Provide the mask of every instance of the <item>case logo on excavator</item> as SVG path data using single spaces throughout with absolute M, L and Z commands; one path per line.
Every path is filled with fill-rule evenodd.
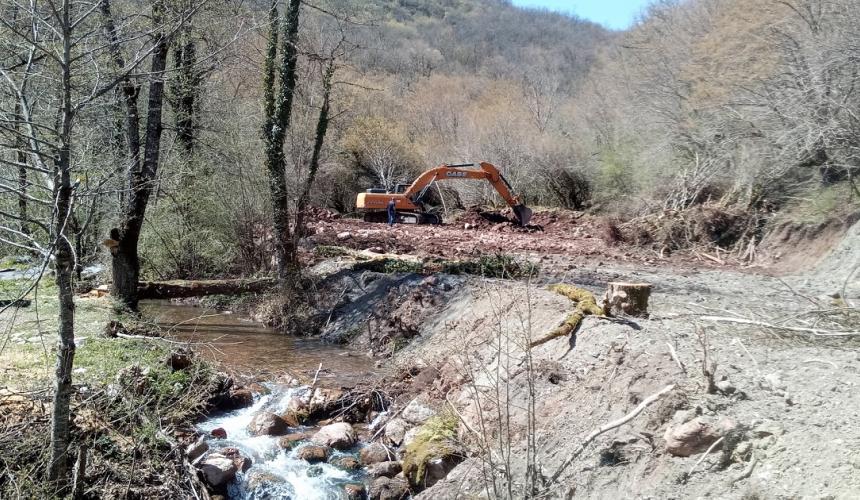
M 448 171 L 450 172 L 446 172 L 446 176 L 449 177 L 466 177 L 467 173 L 466 172 L 458 171 Z

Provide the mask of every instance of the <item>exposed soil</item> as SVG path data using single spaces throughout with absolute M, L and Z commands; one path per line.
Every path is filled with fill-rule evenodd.
M 517 481 L 524 480 L 529 434 L 529 392 L 533 391 L 536 440 L 533 449 L 545 474 L 552 473 L 579 441 L 596 428 L 628 413 L 646 398 L 670 384 L 675 388 L 629 423 L 598 437 L 549 490 L 549 498 L 693 498 L 852 498 L 860 488 L 860 400 L 859 337 L 830 337 L 709 320 L 705 316 L 731 316 L 790 326 L 832 325 L 828 319 L 815 320 L 820 311 L 860 303 L 860 278 L 848 272 L 860 263 L 860 223 L 846 232 L 835 230 L 823 260 L 806 259 L 804 268 L 778 278 L 766 270 L 696 265 L 693 257 L 673 255 L 669 261 L 651 261 L 652 250 L 630 248 L 599 236 L 607 221 L 575 213 L 538 213 L 533 221 L 543 228 L 518 228 L 502 220 L 471 211 L 455 225 L 389 228 L 345 219 L 315 223 L 315 242 L 423 256 L 468 257 L 496 251 L 541 256 L 541 276 L 530 282 L 466 277 L 395 275 L 348 271 L 336 278 L 349 298 L 333 310 L 326 334 L 381 356 L 390 356 L 397 373 L 383 383 L 399 408 L 416 399 L 443 413 L 452 404 L 462 419 L 458 435 L 464 444 L 478 450 L 475 429 L 484 429 L 494 437 L 489 444 L 511 443 L 510 470 Z M 531 370 L 523 346 L 555 328 L 574 307 L 569 300 L 546 289 L 546 284 L 564 281 L 602 295 L 608 281 L 648 282 L 654 285 L 649 317 L 616 323 L 588 316 L 574 342 L 562 337 L 531 350 Z M 415 498 L 487 498 L 492 490 L 485 474 L 486 454 L 473 453 L 440 481 Z M 732 426 L 720 446 L 683 456 L 670 452 L 665 433 L 697 418 Z M 721 389 L 711 394 L 702 371 L 705 335 Z M 856 310 L 845 309 L 840 320 L 855 331 L 858 317 Z M 809 240 L 796 240 L 800 254 Z
M 519 227 L 512 219 L 508 211 L 494 212 L 473 208 L 463 214 L 456 220 L 438 225 L 397 225 L 390 227 L 384 224 L 365 222 L 357 219 L 322 217 L 309 222 L 310 241 L 317 244 L 341 246 L 359 250 L 371 249 L 379 253 L 409 254 L 422 257 L 463 258 L 496 254 L 513 254 L 539 260 L 547 260 L 554 256 L 563 256 L 567 263 L 591 261 L 595 259 L 617 262 L 635 262 L 641 265 L 656 265 L 662 259 L 651 247 L 626 244 L 618 240 L 620 236 L 610 219 L 581 212 L 554 210 L 537 211 L 527 227 Z M 693 255 L 680 253 L 672 257 L 672 264 L 679 265 L 701 262 Z

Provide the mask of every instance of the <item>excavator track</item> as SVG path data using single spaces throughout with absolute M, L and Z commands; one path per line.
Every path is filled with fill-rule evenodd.
M 396 223 L 401 224 L 441 224 L 442 220 L 440 216 L 430 213 L 404 212 L 396 212 Z M 363 217 L 365 222 L 380 223 L 388 223 L 387 212 L 366 212 Z

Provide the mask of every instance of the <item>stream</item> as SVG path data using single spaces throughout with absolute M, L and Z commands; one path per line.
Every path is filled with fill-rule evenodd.
M 375 370 L 373 358 L 313 339 L 289 337 L 239 315 L 187 305 L 179 305 L 163 301 L 145 301 L 140 304 L 147 317 L 168 330 L 171 338 L 194 344 L 197 353 L 219 364 L 226 370 L 255 376 L 271 393 L 257 396 L 253 405 L 247 408 L 212 416 L 196 425 L 207 437 L 210 450 L 233 447 L 252 460 L 252 466 L 245 472 L 239 472 L 228 488 L 228 499 L 283 499 L 332 500 L 344 498 L 344 485 L 362 483 L 365 475 L 361 470 L 347 471 L 326 463 L 312 464 L 296 458 L 297 451 L 307 444 L 302 443 L 290 450 L 280 449 L 278 436 L 250 436 L 246 428 L 256 413 L 263 411 L 285 414 L 290 399 L 307 393 L 309 387 L 291 385 L 285 382 L 292 374 L 301 373 L 312 378 L 322 362 L 317 385 L 337 388 L 354 386 L 357 382 L 373 375 Z M 359 445 L 350 451 L 333 451 L 332 459 L 346 454 L 357 457 Z M 213 438 L 211 432 L 219 427 L 226 432 L 226 438 Z M 315 431 L 312 427 L 290 428 L 290 433 Z

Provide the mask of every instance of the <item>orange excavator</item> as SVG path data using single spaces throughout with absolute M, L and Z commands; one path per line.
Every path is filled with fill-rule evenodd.
M 495 166 L 489 163 L 481 162 L 477 170 L 474 163 L 449 165 L 444 165 L 425 171 L 410 185 L 398 184 L 393 192 L 378 188 L 372 188 L 357 195 L 356 208 L 364 214 L 364 220 L 370 222 L 385 222 L 387 218 L 387 207 L 390 200 L 394 199 L 397 219 L 398 223 L 427 224 L 438 224 L 442 222 L 438 215 L 427 211 L 424 204 L 424 199 L 433 183 L 444 180 L 469 179 L 488 180 L 512 209 L 518 223 L 523 226 L 527 225 L 532 216 L 532 210 L 525 206 L 519 196 L 513 194 L 513 188 Z

